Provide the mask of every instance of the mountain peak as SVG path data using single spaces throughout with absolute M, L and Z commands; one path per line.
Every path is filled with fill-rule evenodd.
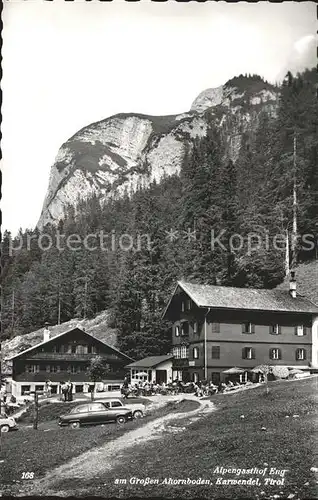
M 214 126 L 218 128 L 226 127 L 227 155 L 235 161 L 240 147 L 240 138 L 243 132 L 257 127 L 257 114 L 264 109 L 270 113 L 275 112 L 278 89 L 265 82 L 259 77 L 245 77 L 241 75 L 222 86 L 204 91 L 196 98 L 189 111 L 178 115 L 160 116 L 150 116 L 137 113 L 122 113 L 84 127 L 76 133 L 60 148 L 54 164 L 51 169 L 49 185 L 38 226 L 40 230 L 48 223 L 55 223 L 64 217 L 66 205 L 76 205 L 79 200 L 95 195 L 102 201 L 114 196 L 121 196 L 125 193 L 133 192 L 140 187 L 146 187 L 153 181 L 159 182 L 163 177 L 179 174 L 186 153 L 192 146 L 193 139 L 205 136 L 209 127 Z M 209 109 L 220 110 L 208 117 L 203 113 Z

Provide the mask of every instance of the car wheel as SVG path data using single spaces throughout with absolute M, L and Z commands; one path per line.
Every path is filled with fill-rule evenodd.
M 122 425 L 122 424 L 126 423 L 124 422 L 126 421 L 124 416 L 118 416 L 116 420 L 117 423 Z
M 1 427 L 1 433 L 4 433 L 9 432 L 10 428 L 9 425 L 4 425 L 2 426 Z
M 143 417 L 143 414 L 141 410 L 136 410 L 133 415 L 134 419 L 139 419 Z
M 73 422 L 69 424 L 71 428 L 76 429 L 78 429 L 80 426 L 80 422 Z

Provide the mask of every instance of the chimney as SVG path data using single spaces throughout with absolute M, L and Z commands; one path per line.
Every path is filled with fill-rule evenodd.
M 50 338 L 50 331 L 48 327 L 49 325 L 49 323 L 45 323 L 45 327 L 43 333 L 43 341 L 45 342 L 49 340 Z
M 290 288 L 289 288 L 292 298 L 296 298 L 297 294 L 296 291 L 296 284 L 295 271 L 291 271 L 290 276 L 290 282 L 289 284 Z

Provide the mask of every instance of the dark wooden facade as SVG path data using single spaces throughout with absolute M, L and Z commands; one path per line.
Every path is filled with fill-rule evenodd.
M 172 331 L 173 377 L 182 377 L 184 381 L 204 379 L 207 372 L 208 380 L 212 380 L 216 383 L 225 377 L 221 375 L 223 371 L 234 366 L 249 369 L 262 364 L 298 367 L 310 367 L 312 356 L 312 323 L 313 315 L 308 313 L 243 310 L 198 307 L 184 291 L 179 289 L 172 300 L 166 317 L 173 322 Z
M 59 392 L 58 388 L 61 382 L 66 381 L 70 381 L 75 384 L 82 384 L 91 382 L 87 373 L 87 369 L 92 358 L 96 356 L 101 356 L 104 360 L 106 365 L 108 365 L 109 371 L 105 377 L 105 382 L 115 382 L 122 381 L 126 372 L 124 367 L 132 360 L 127 356 L 108 345 L 100 341 L 78 328 L 76 328 L 64 334 L 56 336 L 45 342 L 39 344 L 33 348 L 23 352 L 12 359 L 12 378 L 14 382 L 24 386 L 43 384 L 49 379 L 57 389 L 53 392 Z

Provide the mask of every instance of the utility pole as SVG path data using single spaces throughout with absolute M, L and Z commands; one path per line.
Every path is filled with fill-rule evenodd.
M 296 158 L 297 150 L 297 143 L 296 134 L 294 131 L 294 136 L 293 159 L 293 223 L 292 230 L 291 247 L 292 253 L 291 268 L 293 271 L 296 267 L 297 259 L 296 253 L 297 249 L 297 162 Z
M 87 281 L 87 274 L 85 277 L 84 295 L 84 319 L 86 319 L 87 309 L 87 290 L 88 286 Z
M 44 391 L 38 391 L 34 390 L 36 391 L 26 391 L 25 394 L 33 394 L 34 398 L 34 404 L 33 423 L 33 429 L 37 430 L 38 428 L 38 414 L 39 410 L 38 397 L 39 395 L 44 393 Z
M 34 414 L 33 429 L 37 430 L 38 426 L 38 395 L 37 391 L 34 391 Z
M 59 257 L 58 261 L 59 263 L 58 282 L 58 313 L 57 324 L 60 325 L 61 319 L 61 266 L 60 259 L 61 253 L 59 250 Z
M 15 306 L 15 293 L 13 289 L 12 294 L 12 311 L 11 324 L 11 328 L 13 334 L 14 328 L 14 322 Z

